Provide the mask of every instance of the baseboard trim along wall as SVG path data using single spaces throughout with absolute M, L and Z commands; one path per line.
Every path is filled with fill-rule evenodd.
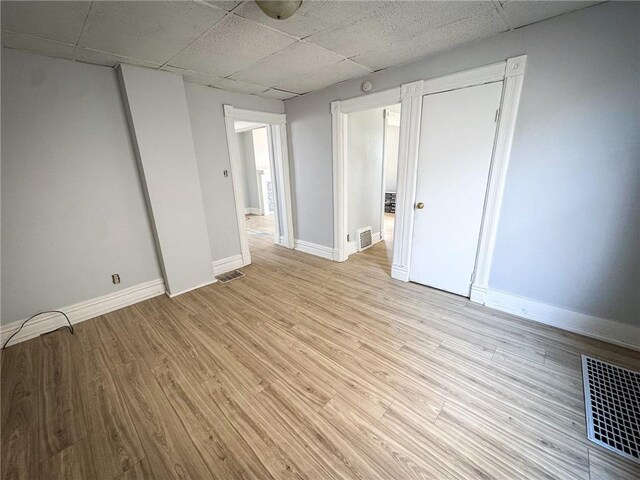
M 300 240 L 295 240 L 294 245 L 294 249 L 296 250 L 330 260 L 334 260 L 336 253 L 333 248 Z
M 392 265 L 391 272 L 391 277 L 394 279 L 399 280 L 404 282 L 408 282 L 409 280 L 409 273 L 407 268 L 397 265 Z
M 245 215 L 251 214 L 256 215 L 262 215 L 262 210 L 258 208 L 248 207 L 246 208 L 245 209 Z
M 227 257 L 219 260 L 215 260 L 213 263 L 214 277 L 242 267 L 246 265 L 245 264 L 242 254 Z
M 163 279 L 157 279 L 130 287 L 110 294 L 95 298 L 57 309 L 66 313 L 73 325 L 142 301 L 165 293 L 165 284 Z M 44 314 L 31 320 L 11 341 L 11 345 L 28 340 L 66 325 L 66 319 L 61 314 Z M 0 327 L 0 340 L 2 344 L 15 332 L 26 319 L 22 319 Z
M 213 284 L 217 282 L 217 279 L 214 278 L 214 279 L 184 290 L 173 293 L 168 291 L 166 292 L 169 297 L 169 298 L 173 298 L 200 288 Z
M 603 318 L 593 316 L 565 309 L 508 293 L 496 290 L 487 289 L 484 294 L 484 301 L 479 303 L 484 303 L 485 306 L 524 318 L 614 344 L 640 351 L 640 327 Z

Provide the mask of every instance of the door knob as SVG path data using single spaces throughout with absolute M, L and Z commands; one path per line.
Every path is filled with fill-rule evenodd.
M 423 209 L 424 207 L 424 203 L 422 202 L 418 202 L 416 205 L 416 209 Z

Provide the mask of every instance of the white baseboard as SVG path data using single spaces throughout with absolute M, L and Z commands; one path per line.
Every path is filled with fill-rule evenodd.
M 340 250 L 336 249 L 333 249 L 333 251 L 332 260 L 336 262 L 343 262 L 347 260 L 349 256 L 345 254 L 343 255 L 342 256 Z
M 407 268 L 400 265 L 392 265 L 391 273 L 391 277 L 398 280 L 406 282 L 410 281 L 409 280 L 409 272 Z
M 167 291 L 166 293 L 169 298 L 173 298 L 178 296 L 189 292 L 212 284 L 217 282 L 216 278 L 211 279 L 213 280 L 207 281 L 205 282 L 196 286 L 189 288 L 176 292 L 171 292 Z
M 300 240 L 295 240 L 294 245 L 294 249 L 299 251 L 317 256 L 323 258 L 330 260 L 334 260 L 334 250 L 333 248 Z
M 470 300 L 475 303 L 484 304 L 487 292 L 487 288 L 472 284 L 470 294 Z
M 497 290 L 485 289 L 484 305 L 488 307 L 538 322 L 632 349 L 640 350 L 640 327 L 607 319 L 576 312 Z M 472 287 L 472 296 L 475 291 Z
M 263 215 L 263 214 L 262 210 L 258 208 L 248 207 L 249 208 L 245 208 L 245 215 L 251 214 L 256 215 Z
M 72 324 L 78 323 L 122 308 L 165 293 L 165 285 L 163 279 L 157 279 L 120 290 L 113 293 L 56 309 L 65 312 L 68 316 Z M 44 314 L 30 321 L 11 341 L 10 345 L 28 340 L 66 325 L 66 320 L 61 314 Z M 2 344 L 15 332 L 26 319 L 22 319 L 2 326 L 0 332 L 0 340 Z
M 213 264 L 214 275 L 217 276 L 228 272 L 242 267 L 246 265 L 243 258 L 242 254 L 232 256 L 214 261 Z

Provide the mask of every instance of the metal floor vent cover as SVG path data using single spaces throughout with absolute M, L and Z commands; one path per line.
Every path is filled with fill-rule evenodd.
M 640 463 L 640 372 L 635 372 L 582 354 L 582 365 L 588 438 L 592 441 L 627 458 L 636 463 Z
M 233 270 L 233 271 L 222 274 L 215 277 L 216 279 L 222 283 L 226 283 L 231 281 L 245 276 L 246 275 L 238 270 Z

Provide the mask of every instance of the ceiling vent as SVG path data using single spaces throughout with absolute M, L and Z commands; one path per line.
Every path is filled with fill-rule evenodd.
M 372 246 L 373 245 L 372 232 L 372 228 L 373 227 L 369 226 L 358 230 L 357 231 L 358 251 L 362 251 Z

